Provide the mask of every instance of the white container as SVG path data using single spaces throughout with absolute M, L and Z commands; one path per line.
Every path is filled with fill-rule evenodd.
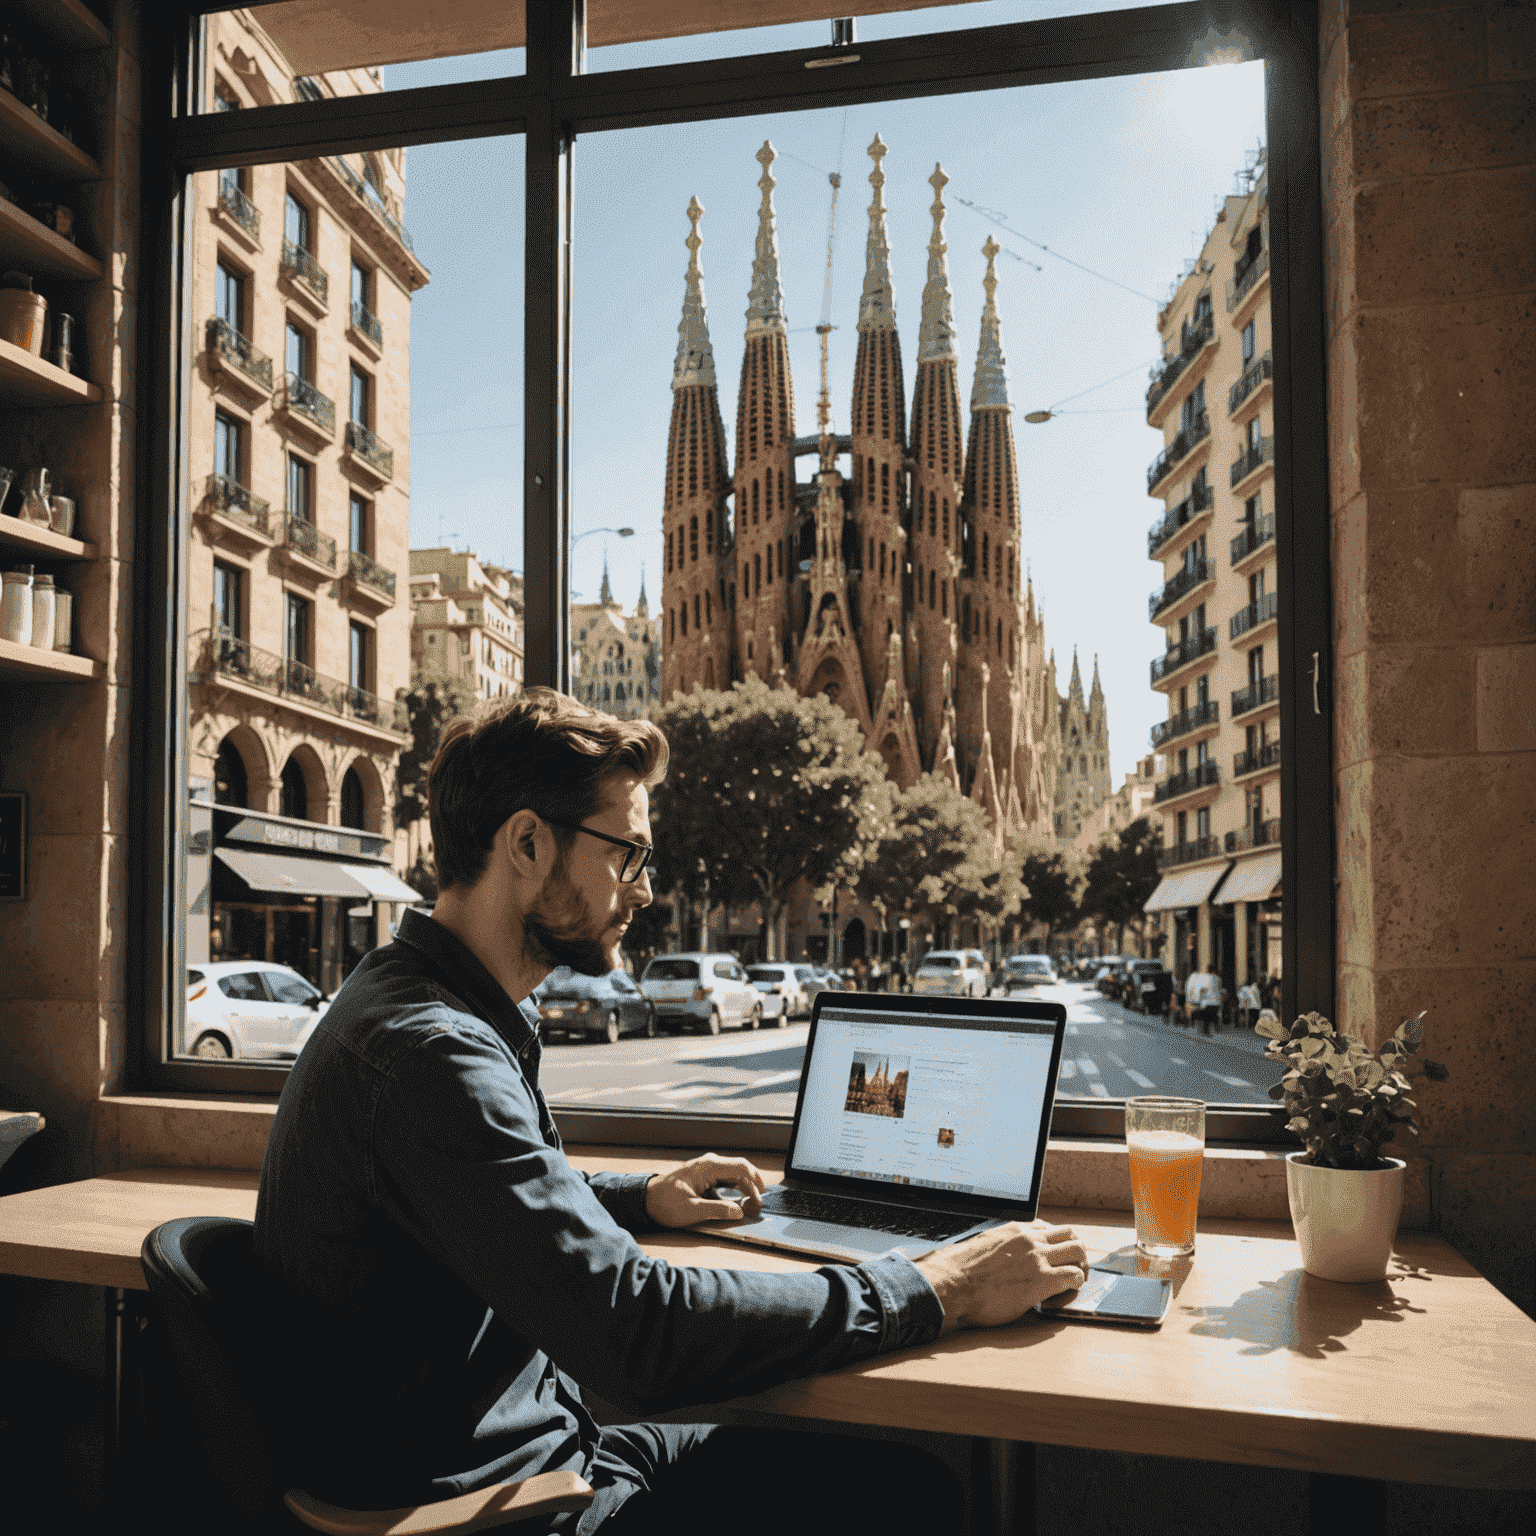
M 34 578 L 32 600 L 32 628 L 30 644 L 38 648 L 53 650 L 56 609 L 56 595 L 51 574 L 42 574 Z
M 32 566 L 3 572 L 3 587 L 0 591 L 0 639 L 23 645 L 31 644 L 33 599 Z
M 55 594 L 54 651 L 67 653 L 72 650 L 72 593 L 58 589 Z
M 22 500 L 17 515 L 21 520 L 46 528 L 51 526 L 51 511 L 49 505 L 49 472 L 45 469 L 37 469 L 28 472 L 22 482 L 21 493 Z
M 1405 1162 L 1385 1157 L 1386 1168 L 1377 1170 L 1341 1170 L 1302 1163 L 1306 1151 L 1288 1154 L 1286 1168 L 1289 1205 L 1305 1271 L 1323 1280 L 1357 1283 L 1385 1280 L 1403 1202 Z

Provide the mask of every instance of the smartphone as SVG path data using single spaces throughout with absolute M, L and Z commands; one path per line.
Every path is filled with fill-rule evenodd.
M 1040 1303 L 1036 1309 L 1041 1316 L 1155 1327 L 1163 1321 L 1172 1299 L 1172 1282 L 1158 1277 L 1121 1274 L 1106 1270 L 1091 1269 L 1082 1289 L 1062 1293 Z

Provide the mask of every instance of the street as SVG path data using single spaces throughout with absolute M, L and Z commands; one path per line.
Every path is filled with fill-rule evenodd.
M 734 1033 L 720 1037 L 686 1036 L 631 1037 L 612 1045 L 557 1041 L 544 1052 L 540 1081 L 552 1105 L 685 1110 L 706 1114 L 792 1115 L 809 1024 L 799 1021 L 786 1028 Z M 1229 1029 L 1209 1037 L 1130 1012 L 1084 983 L 1064 982 L 1033 994 L 1066 1005 L 1069 1020 L 1059 1082 L 1058 1096 L 1117 1099 L 1156 1092 L 1231 1104 L 1269 1104 L 1265 1089 L 1282 1075 L 1282 1069 L 1263 1060 L 1263 1042 L 1249 1030 Z

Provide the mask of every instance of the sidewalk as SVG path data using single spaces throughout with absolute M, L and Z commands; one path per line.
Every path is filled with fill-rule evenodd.
M 1249 1027 L 1234 1025 L 1221 1028 L 1208 1035 L 1202 1034 L 1198 1026 L 1177 1026 L 1156 1015 L 1147 1015 L 1131 1011 L 1115 1003 L 1127 1021 L 1157 1027 L 1173 1038 L 1197 1037 L 1209 1044 L 1221 1045 L 1239 1055 L 1264 1058 L 1267 1042 Z M 1101 999 L 1107 1003 L 1111 1000 Z

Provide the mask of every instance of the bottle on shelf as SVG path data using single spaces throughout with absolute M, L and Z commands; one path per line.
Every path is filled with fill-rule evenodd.
M 23 645 L 31 644 L 33 602 L 33 567 L 28 564 L 3 573 L 3 586 L 0 590 L 0 639 Z
M 56 606 L 56 596 L 52 575 L 40 574 L 34 578 L 32 597 L 32 628 L 30 644 L 38 648 L 51 651 L 54 647 L 54 637 Z
M 23 482 L 21 504 L 17 515 L 21 520 L 46 528 L 51 526 L 51 512 L 49 504 L 49 473 L 44 467 L 28 472 Z
M 70 653 L 72 649 L 72 594 L 61 589 L 55 592 L 55 608 L 53 648 L 54 652 Z

